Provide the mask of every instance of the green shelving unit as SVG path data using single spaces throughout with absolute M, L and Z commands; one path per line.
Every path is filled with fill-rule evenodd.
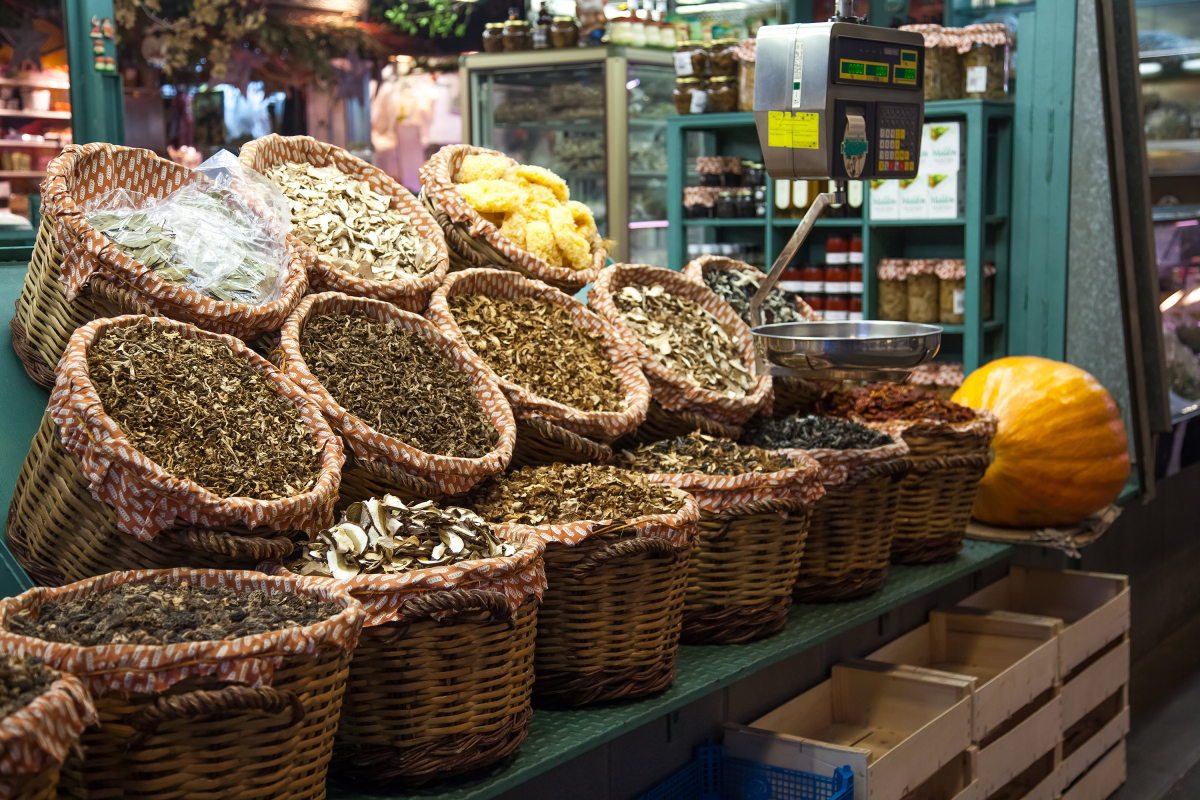
M 819 219 L 815 228 L 860 234 L 863 239 L 864 263 L 863 316 L 871 319 L 875 315 L 877 284 L 874 267 L 882 257 L 963 258 L 967 265 L 965 325 L 944 325 L 943 359 L 963 361 L 967 372 L 1007 352 L 1006 326 L 1010 245 L 1010 220 L 1013 131 L 1013 103 L 978 100 L 958 100 L 926 103 L 925 121 L 960 121 L 965 155 L 965 210 L 961 218 L 937 220 L 870 220 L 869 199 L 864 204 L 864 218 Z M 721 231 L 712 235 L 720 240 L 761 243 L 767 266 L 773 263 L 799 221 L 774 217 L 773 182 L 768 182 L 766 217 L 751 219 L 687 219 L 682 204 L 683 188 L 687 184 L 688 136 L 700 134 L 699 147 L 707 154 L 737 155 L 759 161 L 761 154 L 752 113 L 679 116 L 668 120 L 668 255 L 670 268 L 680 270 L 687 262 L 688 229 L 700 227 Z M 988 259 L 997 265 L 993 320 L 982 320 L 983 266 Z M 803 264 L 824 261 L 823 236 L 813 233 L 796 259 Z

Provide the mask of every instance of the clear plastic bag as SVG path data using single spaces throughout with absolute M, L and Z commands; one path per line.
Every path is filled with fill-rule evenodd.
M 286 242 L 286 229 L 271 213 L 256 213 L 246 195 L 231 187 L 247 180 L 231 173 L 226 186 L 200 173 L 177 191 L 161 199 L 119 189 L 90 199 L 83 210 L 90 224 L 163 280 L 219 300 L 263 306 L 280 298 L 288 272 L 290 256 Z
M 282 226 L 285 234 L 291 230 L 291 212 L 287 198 L 273 182 L 260 173 L 242 164 L 231 151 L 222 149 L 200 165 L 196 170 L 210 179 L 219 186 L 232 189 L 249 198 L 251 205 L 259 204 L 271 214 Z

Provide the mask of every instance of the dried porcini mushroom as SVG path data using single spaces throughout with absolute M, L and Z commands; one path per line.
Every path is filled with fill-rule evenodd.
M 737 341 L 713 315 L 699 305 L 683 297 L 669 293 L 662 285 L 656 284 L 648 287 L 626 286 L 612 298 L 635 337 L 670 369 L 684 375 L 701 387 L 736 398 L 744 397 L 754 389 L 754 376 L 741 358 Z
M 499 433 L 482 408 L 470 377 L 427 341 L 394 322 L 377 320 L 360 314 L 323 314 L 307 318 L 298 343 L 307 368 L 341 406 L 381 433 L 428 453 L 450 457 L 479 458 L 487 455 L 499 439 Z
M 704 284 L 729 304 L 738 315 L 747 325 L 751 325 L 750 312 L 750 302 L 758 290 L 763 276 L 759 273 L 742 270 L 711 270 L 703 275 Z M 769 324 L 805 321 L 798 311 L 796 305 L 797 295 L 775 286 L 770 291 L 761 306 L 762 320 L 763 324 Z
M 762 420 L 744 432 L 740 440 L 742 444 L 771 449 L 826 449 L 853 450 L 870 449 L 892 444 L 892 439 L 888 435 L 851 421 L 838 418 L 794 415 L 785 418 Z
M 0 655 L 0 720 L 20 710 L 46 691 L 61 675 L 45 665 L 41 658 L 36 656 L 21 657 L 14 654 Z
M 685 497 L 682 492 L 666 485 L 653 483 L 641 475 L 609 466 L 556 463 L 548 466 L 526 467 L 491 482 L 480 491 L 474 507 L 483 518 L 496 522 L 508 522 L 528 525 L 561 524 L 584 520 L 598 521 L 627 519 L 644 515 L 674 513 L 684 505 Z
M 405 214 L 392 206 L 392 197 L 373 192 L 368 184 L 343 173 L 336 166 L 318 167 L 308 163 L 286 162 L 268 169 L 264 174 L 273 181 L 287 198 L 292 215 L 293 234 L 322 255 L 329 256 L 334 267 L 358 277 L 391 282 L 402 275 L 423 276 L 436 266 L 436 245 L 421 237 Z
M 130 326 L 106 328 L 92 343 L 87 354 L 89 376 L 106 412 L 119 426 L 134 447 L 174 476 L 188 478 L 221 497 L 246 497 L 262 500 L 282 499 L 308 491 L 316 484 L 320 468 L 318 444 L 299 411 L 279 394 L 279 388 L 221 341 L 205 338 L 186 339 L 179 331 L 158 323 L 145 322 Z
M 620 466 L 640 472 L 673 474 L 688 473 L 699 473 L 711 475 L 737 475 L 754 472 L 774 472 L 795 466 L 791 458 L 752 446 L 740 445 L 730 439 L 708 436 L 697 431 L 684 436 L 643 445 L 634 450 L 624 450 L 616 460 Z
M 47 600 L 38 610 L 24 609 L 6 619 L 7 631 L 47 641 L 67 643 L 85 647 L 118 644 L 141 645 L 164 645 L 188 642 L 221 641 L 290 628 L 303 627 L 329 619 L 343 611 L 339 604 L 303 594 L 277 593 L 269 596 L 260 590 L 240 593 L 224 586 L 199 587 L 162 576 L 151 582 L 139 584 L 126 583 L 73 600 Z
M 869 384 L 831 393 L 822 398 L 817 404 L 816 413 L 823 415 L 877 422 L 900 420 L 934 420 L 949 423 L 969 422 L 975 419 L 975 411 L 968 407 L 943 399 L 935 392 L 909 385 L 885 384 Z
M 395 574 L 465 561 L 514 555 L 522 545 L 500 539 L 492 525 L 467 508 L 440 507 L 428 500 L 408 505 L 395 495 L 350 504 L 339 524 L 318 534 L 316 539 L 300 547 L 298 556 L 288 563 L 288 568 L 300 575 L 326 577 L 346 580 L 361 574 Z
M 625 394 L 608 358 L 603 336 L 577 325 L 567 307 L 528 297 L 510 300 L 475 294 L 449 297 L 450 309 L 468 345 L 502 378 L 525 388 L 537 395 L 584 411 L 618 411 L 627 407 Z

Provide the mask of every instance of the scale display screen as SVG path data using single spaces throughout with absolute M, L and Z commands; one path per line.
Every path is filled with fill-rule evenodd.
M 859 39 L 842 36 L 835 39 L 834 56 L 835 62 L 834 81 L 841 83 L 851 83 L 888 84 L 906 88 L 919 86 L 922 53 L 915 49 L 906 48 L 892 43 Z

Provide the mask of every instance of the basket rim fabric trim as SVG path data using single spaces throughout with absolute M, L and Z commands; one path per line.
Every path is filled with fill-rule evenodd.
M 703 277 L 711 271 L 739 271 L 756 273 L 760 280 L 767 278 L 766 274 L 756 267 L 745 262 L 718 255 L 704 254 L 687 263 L 682 271 L 683 275 L 690 280 L 705 286 Z M 802 297 L 796 292 L 797 302 L 797 310 L 806 321 L 819 321 L 817 315 Z
M 85 728 L 98 722 L 98 716 L 83 683 L 75 676 L 64 673 L 42 693 L 25 706 L 0 720 L 0 776 L 18 776 L 31 775 L 56 764 L 60 764 Z
M 680 491 L 684 496 L 684 505 L 675 512 L 637 516 L 624 521 L 610 520 L 582 520 L 569 523 L 534 525 L 510 523 L 511 529 L 519 535 L 542 541 L 547 545 L 553 543 L 575 546 L 585 541 L 594 533 L 617 522 L 622 522 L 636 530 L 638 538 L 658 538 L 665 539 L 677 548 L 690 547 L 698 542 L 699 503 L 692 494 Z
M 808 503 L 814 502 L 824 496 L 823 470 L 819 462 L 808 453 L 800 453 L 795 460 L 799 462 L 796 466 L 772 472 L 750 472 L 737 475 L 711 475 L 700 473 L 643 473 L 650 480 L 683 489 L 695 497 L 701 509 L 705 511 L 716 511 L 757 501 L 796 498 Z

